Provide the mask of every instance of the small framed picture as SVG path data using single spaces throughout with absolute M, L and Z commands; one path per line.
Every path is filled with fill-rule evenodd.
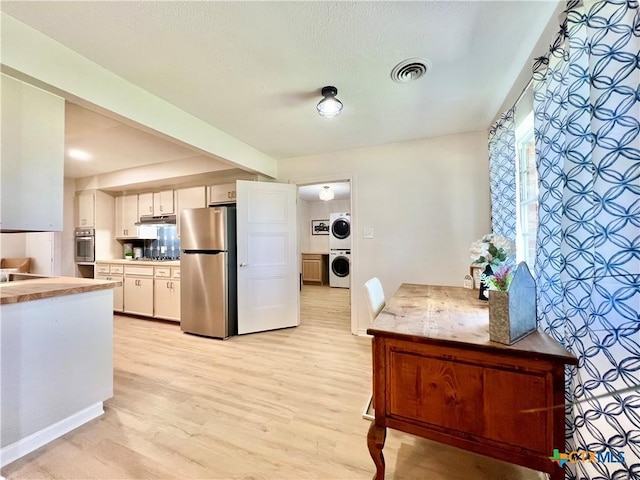
M 484 270 L 485 267 L 481 265 L 471 265 L 470 268 L 470 275 L 472 276 L 473 280 L 473 288 L 475 289 L 479 289 L 480 287 L 480 275 Z
M 325 220 L 312 220 L 311 225 L 312 235 L 329 235 L 329 219 Z

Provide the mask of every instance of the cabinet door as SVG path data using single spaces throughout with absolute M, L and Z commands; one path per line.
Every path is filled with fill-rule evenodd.
M 235 183 L 231 184 L 215 185 L 209 187 L 209 204 L 213 204 L 236 203 L 236 187 Z
M 137 195 L 126 195 L 124 196 L 116 197 L 115 206 L 116 204 L 116 238 L 137 238 L 137 226 L 134 224 L 139 221 L 138 210 L 138 202 Z
M 113 288 L 113 310 L 117 312 L 123 312 L 123 286 Z M 96 279 L 112 281 L 122 281 L 122 276 L 113 276 L 101 274 L 96 274 L 95 277 Z
M 78 216 L 77 227 L 95 227 L 95 197 L 94 193 L 83 193 L 78 196 Z
M 176 190 L 176 217 L 178 236 L 180 235 L 180 212 L 185 209 L 199 208 L 203 208 L 207 206 L 206 199 L 206 187 L 194 187 L 192 188 L 188 188 Z
M 153 317 L 153 278 L 130 277 L 124 276 L 124 312 L 134 314 Z
M 165 215 L 174 213 L 174 193 L 172 189 L 168 191 L 157 192 L 153 193 L 153 207 L 154 215 Z
M 322 283 L 322 260 L 318 259 L 308 259 L 303 257 L 302 264 L 302 278 L 303 282 L 313 282 Z
M 153 193 L 147 193 L 143 194 L 138 194 L 138 212 L 140 216 L 151 216 L 154 214 L 153 201 Z
M 180 320 L 180 281 L 169 278 L 156 278 L 154 281 L 154 317 L 178 321 Z

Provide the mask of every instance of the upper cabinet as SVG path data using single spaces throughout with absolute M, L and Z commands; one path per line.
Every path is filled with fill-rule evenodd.
M 147 216 L 157 216 L 174 214 L 174 194 L 173 190 L 167 190 L 167 191 L 143 193 L 138 195 L 138 211 L 140 217 Z
M 167 191 L 155 192 L 153 194 L 153 213 L 155 216 L 166 215 L 175 213 L 174 206 L 174 193 L 172 189 Z
M 138 212 L 139 216 L 154 216 L 154 210 L 153 203 L 154 195 L 155 194 L 151 193 L 138 194 Z
M 137 238 L 138 233 L 136 224 L 139 220 L 138 207 L 138 195 L 133 194 L 116 197 L 115 202 L 115 208 L 116 238 Z
M 1 73 L 1 143 L 0 166 L 2 173 L 0 177 L 0 230 L 5 231 L 62 231 L 63 219 L 64 145 L 65 110 L 64 99 Z
M 95 255 L 97 260 L 110 259 L 120 255 L 118 253 L 119 246 L 114 237 L 115 225 L 114 207 L 115 203 L 115 199 L 111 195 L 99 190 L 94 190 L 81 192 L 76 196 L 75 217 L 75 223 L 76 227 L 90 228 L 95 228 Z
M 206 197 L 206 189 L 203 185 L 199 187 L 185 188 L 176 190 L 176 217 L 178 236 L 180 233 L 180 214 L 182 210 L 196 208 L 203 208 L 207 206 Z
M 217 204 L 221 204 L 236 203 L 236 183 L 231 184 L 214 185 L 209 187 L 209 193 L 208 204 L 210 205 Z
M 88 193 L 83 193 L 77 196 L 78 207 L 77 209 L 78 213 L 76 221 L 76 227 L 95 227 L 95 193 L 92 192 Z

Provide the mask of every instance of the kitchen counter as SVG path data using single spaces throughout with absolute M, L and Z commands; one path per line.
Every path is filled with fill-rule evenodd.
M 139 265 L 162 266 L 180 266 L 180 260 L 134 260 L 116 259 L 111 260 L 97 260 L 94 264 L 111 264 L 134 265 Z
M 123 284 L 118 281 L 109 281 L 70 277 L 50 277 L 18 281 L 4 282 L 0 284 L 0 304 L 12 304 L 48 298 L 57 297 L 114 288 Z
M 0 412 L 0 468 L 104 413 L 103 402 L 113 396 L 113 289 L 122 282 L 68 277 L 40 277 L 35 275 L 19 274 L 20 280 L 4 282 L 0 286 L 0 350 L 2 405 Z

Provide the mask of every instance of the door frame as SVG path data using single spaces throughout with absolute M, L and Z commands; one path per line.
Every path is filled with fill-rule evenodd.
M 334 174 L 297 178 L 289 181 L 298 187 L 306 185 L 312 185 L 326 183 L 349 182 L 350 186 L 350 216 L 351 238 L 351 259 L 350 282 L 350 303 L 351 315 L 350 313 L 351 334 L 355 335 L 359 335 L 358 312 L 358 300 L 359 296 L 354 293 L 355 278 L 357 277 L 358 263 L 356 260 L 358 256 L 358 235 L 356 235 L 358 222 L 356 194 L 357 189 L 356 184 L 356 175 L 353 173 L 345 173 L 343 174 Z M 300 257 L 300 239 L 298 239 L 298 257 Z

